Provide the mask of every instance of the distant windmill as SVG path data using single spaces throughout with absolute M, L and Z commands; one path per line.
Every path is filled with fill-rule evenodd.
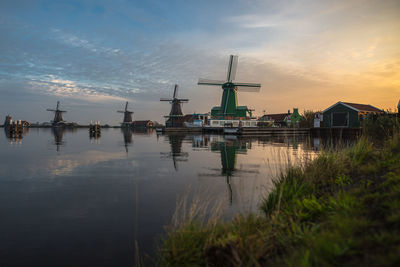
M 231 55 L 230 58 L 228 68 L 227 77 L 226 81 L 219 80 L 199 79 L 198 84 L 199 85 L 218 86 L 222 86 L 223 92 L 221 103 L 221 106 L 213 108 L 211 112 L 211 116 L 224 119 L 234 117 L 247 117 L 246 113 L 250 111 L 246 106 L 238 106 L 237 99 L 237 91 L 259 92 L 262 84 L 232 82 L 235 78 L 237 68 L 238 56 Z
M 124 111 L 116 111 L 119 113 L 124 113 L 124 117 L 122 125 L 125 126 L 131 124 L 132 124 L 132 114 L 135 112 L 128 111 L 128 102 L 126 102 L 125 109 Z
M 59 123 L 64 122 L 63 118 L 62 117 L 62 113 L 64 113 L 68 111 L 63 111 L 59 109 L 60 103 L 58 100 L 57 103 L 56 109 L 47 109 L 47 111 L 51 111 L 55 113 L 54 119 L 53 119 L 52 123 L 55 124 Z
M 174 91 L 172 99 L 162 98 L 161 97 L 160 101 L 166 101 L 171 103 L 171 110 L 169 116 L 164 116 L 168 118 L 166 125 L 168 127 L 181 127 L 183 123 L 178 119 L 182 117 L 183 117 L 182 109 L 181 105 L 182 103 L 186 103 L 190 100 L 186 99 L 178 99 L 177 94 L 178 96 L 178 86 L 179 85 L 175 84 Z

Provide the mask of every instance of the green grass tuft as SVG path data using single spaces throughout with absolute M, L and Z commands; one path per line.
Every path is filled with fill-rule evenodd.
M 228 222 L 216 221 L 209 223 L 200 222 L 193 219 L 184 221 L 177 227 L 169 230 L 164 238 L 160 254 L 160 265 L 167 266 L 338 266 L 346 265 L 355 266 L 400 266 L 400 135 L 395 133 L 378 148 L 367 138 L 361 138 L 357 144 L 352 147 L 338 151 L 321 153 L 316 159 L 301 166 L 291 167 L 275 181 L 275 189 L 265 198 L 260 207 L 261 213 L 246 216 L 240 215 Z

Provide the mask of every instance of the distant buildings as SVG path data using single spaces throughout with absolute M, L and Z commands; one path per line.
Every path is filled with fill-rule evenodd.
M 287 127 L 294 126 L 298 127 L 298 125 L 302 117 L 299 113 L 297 108 L 293 108 L 293 113 L 291 113 L 289 109 L 287 113 L 267 114 L 262 116 L 259 120 L 261 123 L 259 124 L 262 124 L 262 122 L 267 121 L 272 122 L 274 126 L 279 127 Z
M 17 120 L 13 121 L 11 116 L 9 115 L 7 115 L 4 122 L 3 126 L 6 127 L 13 125 L 13 124 L 18 125 L 22 127 L 29 127 L 30 125 L 31 124 L 27 121 L 23 120 Z

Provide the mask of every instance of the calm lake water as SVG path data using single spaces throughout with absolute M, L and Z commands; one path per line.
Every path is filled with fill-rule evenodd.
M 120 129 L 103 129 L 100 138 L 89 138 L 88 129 L 71 130 L 31 129 L 20 139 L 9 138 L 0 128 L 0 266 L 133 266 L 135 258 L 135 243 L 137 243 L 141 255 L 153 255 L 158 240 L 174 214 L 177 201 L 187 195 L 196 196 L 203 204 L 211 200 L 220 203 L 226 217 L 241 212 L 255 211 L 260 200 L 272 187 L 272 180 L 288 162 L 304 161 L 312 157 L 319 148 L 321 140 L 302 136 L 288 137 L 258 137 L 238 138 L 234 136 L 204 135 L 158 135 L 154 132 L 125 132 Z

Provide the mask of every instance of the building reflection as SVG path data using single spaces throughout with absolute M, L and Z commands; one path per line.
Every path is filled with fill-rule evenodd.
M 312 149 L 312 144 L 311 146 L 309 135 L 301 135 L 297 134 L 295 135 L 283 135 L 265 136 L 261 136 L 257 138 L 258 143 L 264 146 L 268 146 L 276 144 L 276 145 L 281 146 L 284 144 L 287 148 L 291 148 L 296 151 L 299 147 L 299 145 L 306 145 L 306 148 Z
M 5 135 L 8 140 L 9 140 L 10 144 L 20 144 L 22 143 L 22 139 L 29 133 L 29 128 L 25 127 L 22 128 L 18 131 L 11 131 L 10 128 L 6 127 L 4 127 Z
M 89 139 L 92 143 L 92 141 L 97 141 L 99 140 L 101 136 L 101 132 L 99 131 L 89 131 Z
M 131 145 L 133 141 L 133 131 L 129 128 L 128 128 L 124 127 L 126 128 L 121 128 L 121 131 L 123 135 L 124 145 L 127 155 L 128 153 L 128 147 L 131 146 Z
M 166 153 L 161 153 L 164 157 L 168 158 L 172 158 L 173 164 L 175 170 L 178 171 L 178 162 L 183 162 L 188 160 L 188 153 L 182 151 L 182 145 L 184 140 L 186 136 L 185 134 L 176 134 L 174 135 L 165 135 L 166 138 L 170 145 L 171 151 L 172 152 Z
M 141 127 L 143 128 L 132 128 L 133 133 L 136 135 L 151 135 L 156 131 L 152 128 L 147 128 Z

